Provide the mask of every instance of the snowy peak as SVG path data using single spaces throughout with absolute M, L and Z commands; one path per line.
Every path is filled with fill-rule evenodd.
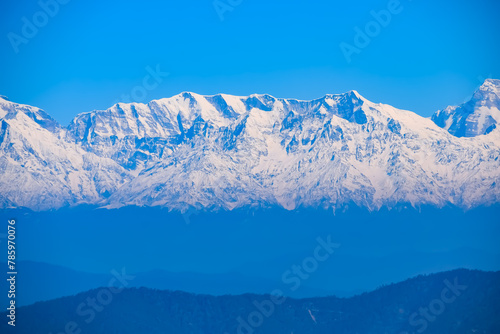
M 18 117 L 27 117 L 31 119 L 40 126 L 54 133 L 58 132 L 61 128 L 59 124 L 43 110 L 38 108 L 26 105 L 14 103 L 5 98 L 0 97 L 0 121 L 5 120 L 12 119 Z
M 493 108 L 500 108 L 500 80 L 496 79 L 487 79 L 481 86 L 474 94 L 472 100 L 476 102 L 477 105 Z
M 439 126 L 445 129 L 450 133 L 458 137 L 473 137 L 488 134 L 496 129 L 500 120 L 500 80 L 494 79 L 487 79 L 474 94 L 471 100 L 459 106 L 451 106 L 437 112 L 432 116 L 432 120 Z

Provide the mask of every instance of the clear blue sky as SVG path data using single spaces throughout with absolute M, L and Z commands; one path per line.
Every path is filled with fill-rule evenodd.
M 148 73 L 146 67 L 155 68 L 158 64 L 161 71 L 170 73 L 157 87 L 149 89 L 141 102 L 174 95 L 183 91 L 192 91 L 202 94 L 224 93 L 240 95 L 268 93 L 278 97 L 309 99 L 320 97 L 327 93 L 339 93 L 355 89 L 371 101 L 388 103 L 427 116 L 439 108 L 464 102 L 486 77 L 500 78 L 500 2 L 492 0 L 460 1 L 401 0 L 398 14 L 392 14 L 391 21 L 347 62 L 339 46 L 343 42 L 354 45 L 355 27 L 362 29 L 373 19 L 369 11 L 387 9 L 390 1 L 306 1 L 222 0 L 218 3 L 235 4 L 231 11 L 223 12 L 221 21 L 212 0 L 176 1 L 119 1 L 71 0 L 60 7 L 53 17 L 41 15 L 42 6 L 34 0 L 2 0 L 0 7 L 0 94 L 7 96 L 13 101 L 42 107 L 65 126 L 77 113 L 108 107 L 141 84 Z M 40 26 L 36 35 L 23 34 L 24 16 L 31 24 L 35 20 Z M 19 52 L 15 53 L 10 32 L 25 40 L 16 44 Z

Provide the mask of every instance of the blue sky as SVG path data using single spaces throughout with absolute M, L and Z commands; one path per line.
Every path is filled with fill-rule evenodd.
M 93 1 L 65 0 L 54 9 L 53 0 L 31 1 L 3 0 L 0 6 L 0 94 L 8 96 L 12 101 L 40 106 L 65 126 L 77 113 L 108 107 L 126 95 L 133 95 L 140 102 L 171 96 L 183 91 L 192 91 L 202 94 L 225 93 L 239 95 L 266 93 L 279 97 L 310 99 L 355 89 L 371 101 L 388 103 L 427 116 L 438 109 L 465 101 L 486 77 L 500 78 L 499 2 L 491 0 L 465 1 L 446 1 L 402 0 L 396 5 L 395 0 L 355 1 L 308 1 L 217 0 L 218 12 L 213 0 L 177 1 Z M 369 26 L 372 38 L 347 60 L 340 48 L 341 42 L 355 46 L 355 26 L 363 31 Z M 377 25 L 371 11 L 379 11 L 393 9 L 389 24 Z M 157 68 L 168 73 L 157 80 L 148 76 L 150 71 Z M 43 14 L 43 3 L 47 3 L 52 16 Z M 23 26 L 37 23 L 35 33 Z

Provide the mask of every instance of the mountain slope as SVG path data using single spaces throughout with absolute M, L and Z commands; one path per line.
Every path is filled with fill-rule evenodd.
M 439 126 L 447 130 L 452 134 L 458 137 L 471 137 L 488 134 L 495 129 L 500 121 L 500 80 L 488 79 L 474 94 L 471 100 L 459 106 L 450 106 L 437 112 L 432 116 L 432 120 Z
M 109 109 L 80 114 L 65 129 L 59 126 L 40 110 L 2 100 L 0 148 L 3 152 L 1 167 L 2 206 L 26 206 L 38 210 L 85 203 L 114 207 L 127 205 L 160 206 L 178 210 L 186 210 L 191 207 L 202 209 L 230 209 L 247 206 L 279 206 L 289 209 L 308 207 L 338 208 L 350 203 L 374 209 L 404 204 L 419 205 L 429 204 L 438 206 L 451 205 L 467 208 L 499 202 L 500 194 L 497 184 L 500 178 L 500 129 L 488 127 L 488 135 L 462 139 L 451 127 L 441 128 L 432 121 L 410 112 L 366 100 L 355 91 L 310 101 L 278 99 L 268 95 L 255 95 L 240 97 L 225 95 L 203 96 L 192 93 L 183 93 L 171 98 L 156 100 L 146 104 L 117 104 Z M 492 115 L 496 109 L 495 91 L 500 90 L 500 80 L 488 80 L 474 97 L 470 105 L 487 108 Z M 446 112 L 450 119 L 458 119 L 463 112 L 457 107 Z M 482 120 L 474 123 L 483 130 L 487 117 L 475 117 Z M 446 122 L 442 113 L 432 119 L 438 124 Z M 21 185 L 12 183 L 13 176 L 22 180 Z
M 1 207 L 25 207 L 41 209 L 52 209 L 67 205 L 87 203 L 98 203 L 110 193 L 115 191 L 125 182 L 131 179 L 126 171 L 110 159 L 102 158 L 90 152 L 84 150 L 74 143 L 63 140 L 65 129 L 62 128 L 44 112 L 38 108 L 17 104 L 0 99 L 0 202 Z
M 300 299 L 280 298 L 267 295 L 213 296 L 154 290 L 144 288 L 119 290 L 106 288 L 93 290 L 74 296 L 22 307 L 17 310 L 18 318 L 15 333 L 43 333 L 64 331 L 71 323 L 71 328 L 91 333 L 257 333 L 350 333 L 407 333 L 420 332 L 445 334 L 450 333 L 499 333 L 500 321 L 497 316 L 500 311 L 498 300 L 500 296 L 500 273 L 462 270 L 447 272 L 414 278 L 404 282 L 383 287 L 375 291 L 346 299 L 333 297 Z M 9 332 L 7 322 L 0 323 L 1 332 Z

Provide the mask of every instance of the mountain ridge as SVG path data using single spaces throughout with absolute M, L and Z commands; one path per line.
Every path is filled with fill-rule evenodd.
M 247 97 L 239 97 L 223 94 L 207 96 L 187 92 L 147 103 L 118 103 L 105 110 L 97 110 L 77 115 L 66 128 L 61 126 L 40 109 L 0 100 L 0 149 L 3 154 L 0 158 L 1 185 L 0 204 L 3 208 L 24 206 L 38 210 L 46 210 L 68 205 L 91 204 L 107 207 L 130 205 L 161 206 L 183 211 L 190 208 L 231 209 L 243 206 L 277 205 L 291 210 L 299 206 L 340 208 L 350 202 L 376 210 L 383 206 L 393 206 L 403 202 L 416 206 L 426 204 L 441 206 L 450 204 L 466 208 L 499 202 L 500 132 L 488 117 L 498 112 L 497 95 L 483 92 L 500 91 L 500 80 L 487 80 L 473 96 L 474 117 L 488 120 L 487 134 L 477 132 L 475 136 L 462 136 L 450 127 L 443 127 L 444 114 L 439 112 L 431 120 L 384 104 L 370 102 L 355 91 L 339 94 L 328 94 L 321 98 L 309 101 L 276 98 L 266 94 L 254 94 Z M 18 188 L 8 184 L 14 178 L 21 180 L 22 188 L 33 195 L 21 194 Z M 446 115 L 461 115 L 458 107 L 447 111 Z M 478 126 L 476 121 L 468 131 L 472 134 Z M 488 115 L 479 117 L 486 107 Z

